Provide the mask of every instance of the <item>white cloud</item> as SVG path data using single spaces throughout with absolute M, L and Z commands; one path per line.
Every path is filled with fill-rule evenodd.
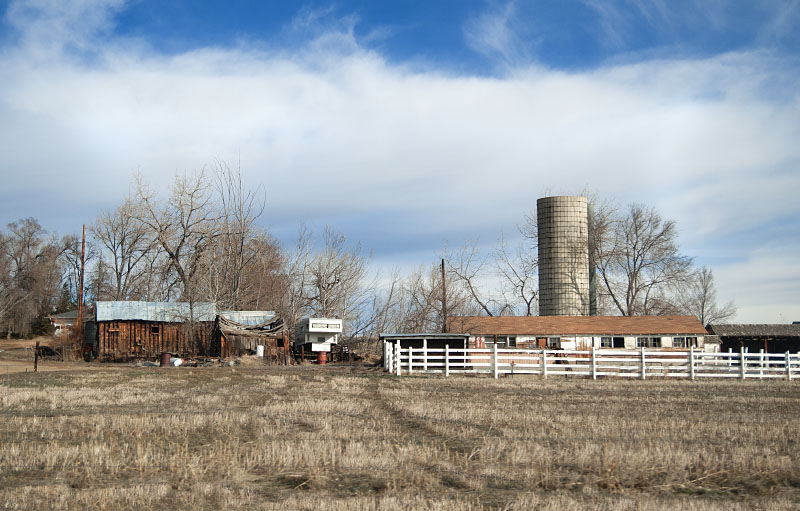
M 174 56 L 154 54 L 139 44 L 128 50 L 123 41 L 97 37 L 113 23 L 110 17 L 119 3 L 100 3 L 102 13 L 77 32 L 84 49 L 96 54 L 91 63 L 65 57 L 59 41 L 74 38 L 59 28 L 44 38 L 42 26 L 66 27 L 80 21 L 75 12 L 93 12 L 88 2 L 78 11 L 56 11 L 55 21 L 42 21 L 30 14 L 12 16 L 24 43 L 0 52 L 0 172 L 4 180 L 0 209 L 8 221 L 32 214 L 45 224 L 70 221 L 75 225 L 92 220 L 70 212 L 76 203 L 102 208 L 123 198 L 134 170 L 163 187 L 176 169 L 195 169 L 220 157 L 234 163 L 240 154 L 248 179 L 267 184 L 270 222 L 339 223 L 352 226 L 351 239 L 361 232 L 390 232 L 398 251 L 406 254 L 448 241 L 453 247 L 476 236 L 489 243 L 503 230 L 510 234 L 544 191 L 597 190 L 599 195 L 657 205 L 668 218 L 676 218 L 685 237 L 700 251 L 714 251 L 721 236 L 734 237 L 745 230 L 800 211 L 796 201 L 800 168 L 800 101 L 796 90 L 779 85 L 793 82 L 797 72 L 767 53 L 738 53 L 701 60 L 657 60 L 570 74 L 537 67 L 517 68 L 502 78 L 481 78 L 415 70 L 388 63 L 380 54 L 362 49 L 342 26 L 293 51 L 258 48 L 204 48 Z M 717 282 L 739 300 L 733 272 L 717 271 Z M 770 266 L 768 257 L 750 257 L 752 268 Z M 508 47 L 499 24 L 496 48 L 502 54 Z M 746 292 L 755 300 L 771 288 L 754 287 Z M 41 37 L 52 41 L 45 45 L 34 44 Z M 784 295 L 795 307 L 796 295 Z

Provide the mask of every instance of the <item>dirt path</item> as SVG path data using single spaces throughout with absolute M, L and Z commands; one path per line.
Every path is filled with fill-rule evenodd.
M 83 362 L 74 362 L 44 361 L 40 360 L 38 364 L 38 372 L 66 371 L 91 371 L 115 369 L 107 365 L 95 364 L 91 364 Z M 0 359 L 0 375 L 8 373 L 34 372 L 34 362 L 31 357 L 31 360 Z

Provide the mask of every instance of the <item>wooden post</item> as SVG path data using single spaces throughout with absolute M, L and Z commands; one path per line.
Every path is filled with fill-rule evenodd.
M 445 344 L 445 357 L 444 355 L 445 376 L 448 377 L 450 369 L 449 368 L 449 344 Z
M 408 374 L 411 375 L 413 371 L 413 356 L 412 354 L 413 350 L 412 346 L 409 346 L 408 351 Z
M 548 378 L 547 377 L 547 362 L 546 349 L 543 349 L 541 353 L 541 361 L 542 373 L 541 373 L 544 379 Z
M 645 348 L 641 346 L 641 379 L 644 380 L 646 379 L 646 363 Z
M 428 368 L 428 360 L 427 339 L 423 339 L 423 370 L 425 372 L 427 372 Z
M 38 363 L 39 353 L 40 343 L 38 340 L 35 345 L 34 364 L 34 372 L 38 372 Z
M 300 361 L 301 365 L 304 364 L 305 359 L 304 350 L 304 345 L 301 345 L 301 359 Z
M 596 349 L 593 344 L 591 351 L 591 355 L 592 375 L 592 379 L 595 380 L 597 379 L 597 368 L 596 353 L 595 351 Z
M 744 380 L 746 377 L 746 368 L 745 353 L 745 349 L 742 345 L 740 353 L 740 379 Z
M 400 339 L 396 340 L 394 358 L 395 356 L 396 372 L 396 376 L 401 376 L 401 350 Z
M 497 343 L 496 341 L 493 345 L 493 367 L 494 377 L 496 380 L 499 376 L 498 365 L 498 350 Z
M 695 380 L 695 364 L 694 347 L 690 346 L 689 358 L 690 368 L 690 378 L 691 380 Z

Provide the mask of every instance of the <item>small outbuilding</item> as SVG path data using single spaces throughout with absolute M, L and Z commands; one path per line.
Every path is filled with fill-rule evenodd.
M 153 358 L 164 352 L 183 357 L 217 355 L 215 348 L 215 332 L 216 304 L 209 302 L 200 302 L 191 304 L 184 302 L 106 301 L 96 302 L 95 312 L 96 334 L 96 345 L 95 352 L 97 356 L 116 359 L 135 358 Z
M 794 353 L 800 352 L 800 324 L 710 324 L 708 328 L 709 332 L 719 337 L 722 351 L 738 351 L 743 348 L 751 352 L 758 352 L 762 350 L 769 353 L 784 353 L 788 351 Z

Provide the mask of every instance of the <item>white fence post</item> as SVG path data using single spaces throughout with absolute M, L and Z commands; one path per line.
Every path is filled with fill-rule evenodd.
M 765 362 L 764 349 L 760 349 L 760 368 L 759 375 L 763 377 L 763 373 Z
M 785 369 L 787 380 L 791 380 L 791 363 L 790 365 L 791 356 L 789 351 L 786 351 L 785 356 Z
M 596 358 L 595 347 L 593 346 L 592 345 L 591 356 L 592 372 L 592 376 L 593 380 L 597 380 L 597 363 Z
M 445 377 L 449 376 L 449 344 L 445 344 L 445 354 L 444 358 L 445 372 Z
M 691 380 L 695 380 L 695 362 L 694 347 L 690 346 L 689 358 L 690 368 L 690 378 Z
M 740 357 L 740 379 L 744 380 L 746 377 L 746 369 L 745 352 L 745 348 L 741 346 Z
M 497 343 L 496 341 L 493 345 L 493 367 L 494 377 L 496 380 L 499 376 L 498 367 L 498 352 Z
M 409 346 L 408 351 L 408 374 L 411 375 L 413 371 L 413 356 L 412 354 L 413 350 L 412 346 Z
M 645 348 L 641 346 L 641 379 L 644 380 L 646 379 L 646 363 Z
M 395 356 L 396 360 L 396 374 L 397 376 L 401 376 L 401 348 L 400 341 L 399 338 L 396 342 Z
M 546 379 L 547 377 L 547 360 L 546 349 L 543 349 L 541 355 L 542 376 Z
M 423 371 L 427 372 L 428 368 L 428 360 L 427 339 L 423 339 L 423 367 Z

